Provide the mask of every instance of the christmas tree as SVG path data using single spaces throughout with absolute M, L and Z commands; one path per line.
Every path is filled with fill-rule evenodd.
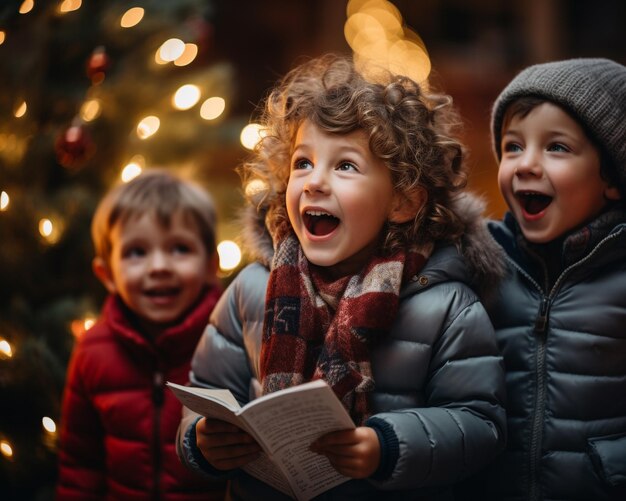
M 151 166 L 175 169 L 205 185 L 215 198 L 225 222 L 238 203 L 236 174 L 224 165 L 225 152 L 242 150 L 239 140 L 243 120 L 235 118 L 231 104 L 236 94 L 231 65 L 221 61 L 214 44 L 213 4 L 206 0 L 147 0 L 142 2 L 61 0 L 56 1 L 4 0 L 0 8 L 0 257 L 0 499 L 51 499 L 56 475 L 57 431 L 66 366 L 75 340 L 97 316 L 105 291 L 91 274 L 90 220 L 98 200 L 115 183 Z M 230 234 L 227 226 L 218 227 L 218 237 Z

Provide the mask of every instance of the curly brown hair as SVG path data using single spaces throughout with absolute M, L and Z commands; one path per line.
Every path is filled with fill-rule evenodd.
M 453 207 L 453 200 L 465 186 L 467 181 L 463 147 L 454 134 L 460 124 L 459 115 L 453 107 L 451 96 L 426 90 L 409 78 L 387 72 L 378 72 L 376 78 L 366 77 L 349 57 L 330 54 L 308 61 L 289 72 L 269 94 L 262 104 L 259 121 L 263 130 L 263 136 L 250 159 L 238 169 L 245 187 L 254 179 L 262 182 L 263 190 L 247 190 L 246 199 L 260 210 L 267 211 L 266 224 L 271 233 L 289 224 L 285 204 L 285 193 L 290 172 L 290 159 L 297 130 L 306 119 L 325 131 L 336 134 L 346 134 L 360 129 L 368 133 L 370 150 L 389 167 L 395 191 L 411 201 L 418 190 L 425 189 L 428 197 L 425 206 L 415 214 L 413 219 L 403 224 L 388 223 L 382 250 L 388 253 L 439 241 L 457 242 L 464 231 L 464 223 Z

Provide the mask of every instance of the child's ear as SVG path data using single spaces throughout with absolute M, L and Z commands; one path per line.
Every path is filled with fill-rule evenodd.
M 608 200 L 616 201 L 621 199 L 621 195 L 618 188 L 614 186 L 609 185 L 605 190 L 604 195 L 605 199 Z
M 389 221 L 397 224 L 405 223 L 415 218 L 416 216 L 424 206 L 427 200 L 427 194 L 425 188 L 420 186 L 409 194 L 397 194 L 394 199 L 392 209 L 389 215 Z
M 116 287 L 109 267 L 105 261 L 100 257 L 95 257 L 92 262 L 92 270 L 95 275 L 105 287 L 109 293 L 114 294 L 116 293 Z

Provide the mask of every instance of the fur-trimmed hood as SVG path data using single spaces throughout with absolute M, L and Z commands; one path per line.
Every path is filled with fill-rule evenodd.
M 466 228 L 459 242 L 444 242 L 454 244 L 461 255 L 466 265 L 469 282 L 483 300 L 489 300 L 504 274 L 504 255 L 500 247 L 489 234 L 484 216 L 485 204 L 482 199 L 470 193 L 464 193 L 455 200 L 453 209 L 462 218 Z M 251 260 L 258 261 L 269 269 L 274 251 L 272 239 L 265 225 L 266 210 L 248 205 L 241 213 L 242 232 L 241 237 L 244 251 Z

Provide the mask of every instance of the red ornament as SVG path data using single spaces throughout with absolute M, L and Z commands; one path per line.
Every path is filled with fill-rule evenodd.
M 92 157 L 95 152 L 96 147 L 89 134 L 82 124 L 78 125 L 73 124 L 64 131 L 57 139 L 55 145 L 55 150 L 58 162 L 64 167 L 73 170 L 81 167 Z
M 86 69 L 87 76 L 89 77 L 93 84 L 101 83 L 104 79 L 106 71 L 109 69 L 111 62 L 109 57 L 106 52 L 104 46 L 100 46 L 95 48 L 87 62 Z

